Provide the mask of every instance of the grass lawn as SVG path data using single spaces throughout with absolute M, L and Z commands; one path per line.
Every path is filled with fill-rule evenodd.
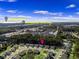
M 27 18 L 23 18 L 19 17 L 21 18 L 17 17 L 19 18 L 9 18 L 9 21 L 18 21 L 16 20 L 21 21 L 26 19 Z
M 23 57 L 22 59 L 34 59 L 34 54 L 27 54 L 24 56 Z
M 70 55 L 69 59 L 79 59 L 74 55 L 76 54 L 70 54 Z M 73 44 L 72 49 L 72 53 L 74 53 L 75 44 Z
M 48 22 L 27 22 L 26 24 L 32 25 L 33 24 L 52 24 Z
M 35 59 L 45 59 L 45 57 L 46 57 L 48 53 L 44 53 L 44 51 L 46 50 L 42 49 L 40 54 L 35 56 Z

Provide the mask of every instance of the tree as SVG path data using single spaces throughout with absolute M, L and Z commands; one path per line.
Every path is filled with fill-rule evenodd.
M 6 15 L 5 20 L 6 23 L 8 21 L 8 17 Z

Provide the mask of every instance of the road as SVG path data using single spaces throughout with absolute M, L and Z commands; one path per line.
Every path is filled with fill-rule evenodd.
M 74 33 L 71 33 L 71 35 L 79 39 L 79 36 Z

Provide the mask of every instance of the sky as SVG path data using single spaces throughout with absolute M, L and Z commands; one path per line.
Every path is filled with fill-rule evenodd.
M 6 16 L 11 17 L 24 17 L 22 18 L 28 22 L 35 22 L 33 21 L 37 22 L 39 21 L 40 23 L 40 21 L 43 22 L 43 21 L 48 22 L 79 22 L 79 16 L 78 18 L 79 14 L 79 0 L 0 0 L 0 19 L 1 21 L 5 19 L 2 18 Z M 19 22 L 19 20 L 16 21 Z M 12 21 L 14 20 L 9 20 Z

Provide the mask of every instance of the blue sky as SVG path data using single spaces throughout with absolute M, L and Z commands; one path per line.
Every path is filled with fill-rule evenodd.
M 53 17 L 59 17 L 60 19 L 63 18 L 67 18 L 65 19 L 70 18 L 68 19 L 72 18 L 75 19 L 73 18 L 78 18 L 79 14 L 79 0 L 0 0 L 0 15 L 1 17 L 5 16 L 12 17 L 26 17 L 30 19 L 31 17 L 32 20 L 30 21 L 35 21 L 33 20 L 37 21 L 34 19 L 43 19 L 38 21 L 52 21 Z M 71 21 L 73 20 L 68 20 Z M 57 19 L 56 21 L 58 21 Z M 63 21 L 65 21 L 64 19 Z M 51 20 L 48 20 L 49 19 Z M 78 22 L 78 19 L 77 20 Z

